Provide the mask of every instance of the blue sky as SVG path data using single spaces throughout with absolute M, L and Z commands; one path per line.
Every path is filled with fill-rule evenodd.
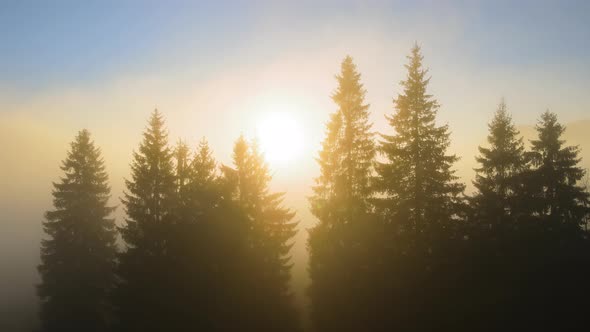
M 27 97 L 51 86 L 84 84 L 124 72 L 165 70 L 188 64 L 207 73 L 227 63 L 251 63 L 297 49 L 314 48 L 323 41 L 313 31 L 325 25 L 344 26 L 351 29 L 369 26 L 385 32 L 401 24 L 408 32 L 416 31 L 416 40 L 420 39 L 423 27 L 457 25 L 457 31 L 449 46 L 456 47 L 447 57 L 468 57 L 472 63 L 484 66 L 526 66 L 532 63 L 563 61 L 583 65 L 590 63 L 590 19 L 590 1 L 295 1 L 291 3 L 276 1 L 21 1 L 3 0 L 0 4 L 0 80 L 3 86 L 20 97 Z M 391 31 L 394 39 L 398 31 Z
M 99 79 L 116 74 L 121 71 L 138 70 L 164 58 L 167 52 L 176 53 L 188 44 L 202 43 L 208 50 L 203 54 L 219 54 L 214 45 L 221 41 L 227 44 L 235 43 L 239 35 L 228 33 L 231 26 L 246 25 L 245 20 L 238 20 L 237 13 L 246 14 L 247 8 L 231 11 L 208 4 L 198 5 L 174 4 L 164 5 L 165 2 L 120 1 L 65 1 L 43 2 L 14 1 L 0 5 L 0 34 L 1 44 L 0 69 L 4 73 L 2 80 L 18 88 L 29 89 L 42 89 L 52 84 L 78 84 L 85 81 Z

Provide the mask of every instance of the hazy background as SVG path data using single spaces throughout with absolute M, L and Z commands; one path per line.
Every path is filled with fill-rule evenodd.
M 78 129 L 88 128 L 103 152 L 110 176 L 114 204 L 118 206 L 132 151 L 136 148 L 150 112 L 156 107 L 165 114 L 172 144 L 182 137 L 194 146 L 203 135 L 208 138 L 218 161 L 229 164 L 233 142 L 241 132 L 252 138 L 257 124 L 270 111 L 289 111 L 305 130 L 304 154 L 289 164 L 271 165 L 274 173 L 273 189 L 287 192 L 286 204 L 299 212 L 300 230 L 294 250 L 294 285 L 301 302 L 306 281 L 305 229 L 315 222 L 308 210 L 307 198 L 318 170 L 315 159 L 329 113 L 336 109 L 329 97 L 336 85 L 334 77 L 345 55 L 350 53 L 361 72 L 376 131 L 388 131 L 384 115 L 392 112 L 392 99 L 400 90 L 398 82 L 405 78 L 405 57 L 416 40 L 420 43 L 432 78 L 430 89 L 442 105 L 438 121 L 450 124 L 454 151 L 463 158 L 456 166 L 470 191 L 477 146 L 485 141 L 487 124 L 501 97 L 505 98 L 516 123 L 528 137 L 534 133 L 532 128 L 539 114 L 547 108 L 557 113 L 561 122 L 567 125 L 566 140 L 583 148 L 583 167 L 590 168 L 590 36 L 590 3 L 583 1 L 492 1 L 486 2 L 410 1 L 299 1 L 297 5 L 279 1 L 241 1 L 192 4 L 187 1 L 87 1 L 34 2 L 2 0 L 0 8 L 0 331 L 13 331 L 29 325 L 36 315 L 34 284 L 38 282 L 37 270 L 43 213 L 51 207 L 51 183 L 60 176 L 59 164 Z M 118 223 L 124 219 L 121 206 L 116 213 Z

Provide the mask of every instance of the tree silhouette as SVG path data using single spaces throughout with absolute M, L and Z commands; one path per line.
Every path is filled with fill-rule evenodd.
M 376 188 L 386 197 L 378 201 L 378 205 L 392 218 L 409 222 L 415 228 L 421 228 L 426 223 L 435 223 L 449 220 L 457 211 L 458 197 L 465 187 L 456 182 L 457 178 L 452 166 L 459 159 L 454 155 L 449 155 L 446 151 L 450 143 L 448 125 L 437 126 L 435 122 L 439 104 L 426 90 L 430 79 L 426 76 L 428 71 L 423 68 L 420 47 L 416 44 L 412 49 L 407 66 L 408 73 L 407 80 L 400 82 L 404 90 L 394 101 L 395 113 L 387 118 L 394 132 L 393 136 L 381 134 L 380 151 L 387 161 L 377 163 Z
M 363 214 L 369 210 L 368 199 L 371 193 L 370 181 L 375 151 L 368 110 L 369 106 L 364 100 L 366 92 L 360 80 L 360 76 L 351 57 L 347 56 L 341 64 L 341 73 L 336 76 L 338 86 L 332 97 L 338 108 L 336 112 L 331 115 L 327 127 L 326 137 L 322 145 L 318 160 L 320 167 L 321 174 L 317 179 L 314 188 L 314 194 L 310 199 L 312 213 L 324 223 L 345 223 L 359 214 Z
M 471 201 L 472 206 L 476 215 L 475 217 L 479 222 L 496 223 L 504 221 L 508 218 L 515 219 L 524 200 L 520 197 L 523 174 L 527 169 L 527 163 L 524 154 L 524 145 L 518 131 L 512 122 L 511 117 L 508 113 L 504 99 L 499 105 L 494 117 L 489 125 L 489 134 L 487 138 L 489 147 L 479 147 L 480 156 L 476 157 L 477 162 L 482 166 L 476 169 L 476 178 L 473 183 L 477 191 Z
M 380 135 L 379 150 L 383 158 L 376 163 L 375 190 L 379 193 L 372 199 L 381 225 L 379 231 L 373 231 L 372 271 L 369 279 L 373 285 L 370 302 L 372 323 L 371 330 L 375 331 L 414 328 L 418 330 L 426 330 L 443 327 L 452 316 L 443 314 L 447 307 L 441 301 L 448 301 L 453 298 L 448 292 L 448 285 L 456 280 L 456 271 L 451 268 L 457 261 L 456 247 L 460 244 L 457 239 L 461 238 L 461 216 L 465 213 L 461 196 L 464 186 L 458 182 L 453 167 L 458 158 L 446 152 L 450 144 L 448 125 L 437 126 L 435 119 L 440 105 L 427 91 L 429 81 L 427 69 L 423 69 L 421 50 L 416 43 L 408 57 L 407 78 L 401 82 L 404 91 L 394 99 L 394 114 L 387 117 L 393 133 Z
M 312 302 L 311 318 L 319 331 L 329 331 L 362 328 L 361 320 L 355 313 L 355 305 L 362 306 L 360 293 L 354 290 L 354 286 L 365 286 L 367 281 L 362 279 L 365 271 L 359 271 L 365 265 L 362 261 L 366 251 L 366 242 L 362 242 L 359 236 L 365 232 L 371 209 L 369 202 L 372 191 L 370 181 L 372 174 L 375 151 L 368 110 L 370 106 L 364 102 L 365 91 L 360 81 L 360 76 L 350 56 L 347 56 L 341 64 L 341 72 L 336 78 L 339 84 L 332 98 L 338 108 L 330 117 L 318 161 L 321 173 L 313 188 L 314 194 L 310 199 L 312 213 L 317 217 L 319 222 L 310 230 L 308 246 L 310 257 L 309 275 L 312 281 L 309 291 Z
M 214 180 L 216 173 L 216 163 L 212 155 L 212 152 L 206 139 L 202 138 L 200 142 L 197 150 L 191 165 L 195 182 L 195 183 L 203 185 L 206 184 L 210 184 Z
M 108 296 L 114 284 L 114 267 L 116 231 L 114 221 L 110 216 L 115 208 L 108 205 L 110 190 L 108 183 L 108 177 L 100 151 L 91 140 L 90 132 L 82 129 L 71 144 L 66 158 L 62 163 L 61 169 L 64 173 L 59 182 L 53 184 L 53 201 L 54 209 L 46 213 L 46 220 L 43 224 L 47 238 L 41 242 L 41 264 L 38 268 L 41 276 L 41 283 L 38 287 L 38 293 L 41 300 L 41 317 L 44 331 L 107 331 L 112 319 L 112 312 Z
M 270 193 L 268 186 L 271 176 L 267 165 L 255 142 L 250 145 L 241 135 L 234 145 L 233 161 L 235 168 L 223 167 L 224 176 L 234 182 L 231 191 L 235 201 L 247 216 L 248 228 L 246 235 L 247 248 L 245 249 L 246 269 L 241 279 L 244 283 L 240 292 L 244 295 L 244 320 L 241 328 L 252 330 L 283 331 L 298 330 L 298 319 L 289 285 L 291 264 L 289 252 L 292 245 L 290 242 L 296 233 L 297 223 L 292 221 L 296 213 L 282 206 L 284 193 Z
M 360 73 L 349 55 L 342 62 L 332 99 L 337 107 L 326 126 L 326 134 L 317 161 L 321 169 L 308 202 L 317 222 L 308 233 L 311 318 L 316 331 L 473 330 L 586 330 L 590 321 L 585 303 L 590 290 L 590 236 L 586 227 L 590 216 L 590 197 L 577 146 L 568 146 L 562 138 L 565 129 L 549 110 L 541 115 L 530 151 L 526 150 L 503 99 L 488 126 L 487 145 L 478 149 L 474 196 L 463 199 L 464 184 L 459 183 L 453 167 L 458 158 L 448 152 L 450 136 L 448 125 L 437 125 L 438 101 L 427 92 L 429 79 L 418 44 L 412 48 L 402 91 L 394 101 L 394 113 L 387 117 L 392 133 L 382 134 L 376 148 Z M 270 191 L 271 171 L 256 143 L 239 136 L 234 145 L 231 166 L 218 165 L 204 137 L 194 151 L 181 140 L 170 149 L 163 116 L 155 109 L 131 163 L 131 172 L 122 201 L 127 217 L 119 230 L 126 248 L 118 254 L 116 248 L 117 231 L 109 204 L 110 192 L 105 165 L 87 130 L 79 131 L 62 164 L 63 176 L 53 186 L 53 209 L 47 212 L 43 226 L 47 236 L 41 243 L 40 285 L 41 315 L 44 331 L 301 331 L 290 287 L 291 249 L 297 229 L 294 211 L 284 206 L 285 193 Z
M 565 129 L 557 120 L 556 114 L 546 111 L 541 117 L 536 127 L 538 138 L 531 141 L 532 148 L 529 155 L 535 168 L 533 172 L 533 180 L 529 185 L 536 190 L 535 201 L 535 212 L 544 219 L 573 223 L 579 226 L 589 212 L 587 207 L 590 197 L 583 187 L 578 184 L 584 178 L 585 170 L 578 165 L 580 161 L 578 146 L 564 146 L 564 142 L 561 137 Z
M 120 231 L 127 248 L 119 257 L 118 273 L 120 280 L 116 299 L 121 330 L 136 330 L 147 329 L 166 330 L 174 322 L 175 316 L 173 309 L 174 293 L 170 292 L 172 285 L 169 250 L 171 230 L 176 218 L 176 207 L 178 198 L 172 151 L 168 146 L 167 136 L 162 115 L 156 109 L 152 114 L 147 128 L 131 165 L 131 179 L 125 181 L 127 189 L 122 200 L 127 214 L 126 222 Z

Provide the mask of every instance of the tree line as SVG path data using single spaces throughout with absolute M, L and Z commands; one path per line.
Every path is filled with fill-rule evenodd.
M 503 100 L 489 123 L 487 145 L 479 148 L 473 194 L 467 196 L 452 167 L 459 157 L 448 152 L 450 142 L 448 125 L 437 125 L 438 102 L 428 91 L 429 77 L 423 63 L 420 46 L 412 47 L 406 67 L 408 76 L 401 83 L 402 91 L 394 100 L 394 112 L 387 117 L 391 130 L 374 138 L 360 75 L 350 56 L 342 62 L 337 88 L 332 98 L 339 109 L 331 115 L 319 157 L 321 172 L 310 200 L 312 213 L 320 220 L 311 230 L 309 239 L 311 316 L 317 331 L 497 330 L 587 330 L 590 287 L 590 242 L 586 228 L 589 212 L 589 194 L 580 182 L 586 172 L 579 166 L 578 147 L 566 145 L 561 136 L 565 129 L 549 111 L 542 114 L 536 126 L 538 136 L 527 151 Z
M 194 330 L 217 331 L 298 331 L 298 320 L 288 283 L 290 263 L 289 251 L 297 223 L 293 221 L 295 213 L 282 205 L 283 193 L 269 192 L 269 169 L 256 145 L 241 137 L 235 142 L 232 165 L 218 167 L 206 140 L 202 140 L 194 152 L 182 141 L 173 150 L 169 147 L 163 116 L 156 110 L 152 114 L 141 143 L 133 155 L 130 178 L 125 181 L 126 189 L 121 200 L 127 216 L 123 226 L 117 227 L 110 216 L 114 209 L 108 203 L 110 192 L 104 162 L 86 129 L 78 133 L 61 167 L 65 175 L 53 186 L 54 210 L 47 212 L 44 227 L 48 236 L 42 243 L 40 272 L 42 281 L 37 290 L 42 300 L 41 317 L 44 331 L 177 331 Z M 116 245 L 119 233 L 126 247 L 119 252 Z
M 590 292 L 590 241 L 586 227 L 590 213 L 590 195 L 580 181 L 586 173 L 579 165 L 579 147 L 566 145 L 561 136 L 565 130 L 553 112 L 542 113 L 536 127 L 537 135 L 527 150 L 503 100 L 489 123 L 488 144 L 479 148 L 473 194 L 467 195 L 453 168 L 458 157 L 449 153 L 450 133 L 448 126 L 436 124 L 438 101 L 427 91 L 429 80 L 419 45 L 412 48 L 401 93 L 394 99 L 394 112 L 387 118 L 391 132 L 374 134 L 361 77 L 351 57 L 344 58 L 332 98 L 338 110 L 331 114 L 318 158 L 321 174 L 316 179 L 309 207 L 318 221 L 309 231 L 310 318 L 316 331 L 466 330 L 535 329 L 571 329 L 588 326 L 587 299 Z M 121 227 L 114 223 L 106 165 L 88 130 L 78 132 L 61 166 L 64 175 L 53 185 L 53 209 L 45 214 L 38 292 L 41 302 L 42 329 L 48 331 L 298 331 L 302 329 L 289 284 L 291 261 L 289 253 L 297 227 L 294 211 L 283 205 L 283 193 L 269 191 L 270 171 L 256 143 L 240 136 L 233 146 L 233 165 L 218 165 L 205 138 L 193 149 L 181 141 L 171 148 L 161 112 L 153 111 L 141 142 L 133 154 L 122 203 L 127 217 Z

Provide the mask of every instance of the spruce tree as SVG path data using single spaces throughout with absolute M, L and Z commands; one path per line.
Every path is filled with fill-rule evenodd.
M 191 166 L 195 182 L 201 184 L 207 184 L 213 182 L 215 178 L 216 174 L 216 162 L 214 158 L 213 159 L 213 154 L 206 139 L 202 138 L 199 144 L 191 164 Z
M 463 238 L 459 220 L 463 210 L 461 194 L 464 188 L 458 181 L 452 166 L 459 158 L 447 152 L 450 142 L 448 125 L 437 125 L 436 120 L 439 104 L 427 90 L 430 79 L 427 70 L 423 68 L 423 57 L 419 46 L 415 45 L 408 56 L 407 77 L 401 84 L 403 90 L 394 100 L 394 114 L 386 117 L 392 130 L 392 134 L 381 134 L 379 149 L 382 157 L 376 165 L 375 189 L 378 193 L 374 200 L 383 235 L 377 236 L 375 254 L 375 272 L 370 273 L 373 285 L 375 321 L 379 321 L 386 330 L 403 329 L 409 325 L 418 330 L 429 330 L 438 325 L 429 322 L 440 322 L 446 319 L 444 314 L 438 314 L 446 307 L 440 299 L 448 299 L 449 293 L 445 293 L 449 282 L 459 272 L 453 262 L 456 257 L 454 239 Z M 392 308 L 405 308 L 398 311 Z
M 122 200 L 127 216 L 125 225 L 120 230 L 127 249 L 120 255 L 118 271 L 120 282 L 117 294 L 118 312 L 122 330 L 139 330 L 144 329 L 167 330 L 174 321 L 174 293 L 170 291 L 174 282 L 170 275 L 175 272 L 170 270 L 170 257 L 169 253 L 170 235 L 177 218 L 176 208 L 178 203 L 177 182 L 173 160 L 173 153 L 168 146 L 167 133 L 164 127 L 164 118 L 156 109 L 151 116 L 148 127 L 143 134 L 143 140 L 134 154 L 131 166 L 131 179 L 125 181 L 127 189 Z
M 190 150 L 187 144 L 180 140 L 179 140 L 174 150 L 173 157 L 175 169 L 175 179 L 176 181 L 175 186 L 177 197 L 176 206 L 177 220 L 180 221 L 186 220 L 190 218 L 191 208 L 190 203 L 191 197 L 190 188 L 192 173 L 190 154 Z
M 219 184 L 219 180 L 217 177 L 217 165 L 212 152 L 206 139 L 202 138 L 198 145 L 190 162 L 188 173 L 187 192 L 191 212 L 194 214 L 193 218 L 204 215 L 214 210 L 221 195 Z
M 366 92 L 360 80 L 361 76 L 352 58 L 348 56 L 342 61 L 340 74 L 336 76 L 339 85 L 331 98 L 338 107 L 336 112 L 330 115 L 330 119 L 327 125 L 326 136 L 317 160 L 320 166 L 320 174 L 313 189 L 314 193 L 310 200 L 312 213 L 323 223 L 335 222 L 346 223 L 356 216 L 368 212 L 370 208 L 368 202 L 371 192 L 370 179 L 372 175 L 372 166 L 375 153 L 373 138 L 372 125 L 369 121 L 369 106 L 364 100 Z
M 359 319 L 361 310 L 354 310 L 354 306 L 364 307 L 363 312 L 371 310 L 364 303 L 361 289 L 372 282 L 366 280 L 368 262 L 364 260 L 369 244 L 363 236 L 371 225 L 368 221 L 371 208 L 369 202 L 372 190 L 370 180 L 372 176 L 375 150 L 369 117 L 369 105 L 364 101 L 366 92 L 361 82 L 361 77 L 351 57 L 347 56 L 342 62 L 340 74 L 336 76 L 338 86 L 331 98 L 338 108 L 330 117 L 318 161 L 321 172 L 313 189 L 314 193 L 310 199 L 311 211 L 319 221 L 310 231 L 308 245 L 310 256 L 309 274 L 312 282 L 309 290 L 312 303 L 311 317 L 316 329 L 323 331 L 364 329 Z
M 179 194 L 185 189 L 190 180 L 190 174 L 191 170 L 190 163 L 191 163 L 190 156 L 190 151 L 188 145 L 182 141 L 179 141 L 174 151 L 174 157 L 176 172 L 176 187 Z
M 416 44 L 412 49 L 407 66 L 408 76 L 401 84 L 404 90 L 394 101 L 395 113 L 387 118 L 394 133 L 389 135 L 382 134 L 379 149 L 386 161 L 377 163 L 376 170 L 378 174 L 376 181 L 376 188 L 385 198 L 379 201 L 378 206 L 391 218 L 406 221 L 416 229 L 424 227 L 426 223 L 437 223 L 450 220 L 457 212 L 459 197 L 465 187 L 457 182 L 458 178 L 452 168 L 458 157 L 447 153 L 450 142 L 449 137 L 450 133 L 447 125 L 438 126 L 435 119 L 440 105 L 427 91 L 429 81 L 428 70 L 423 68 L 423 58 L 420 47 Z
M 476 168 L 476 178 L 473 183 L 477 191 L 471 201 L 476 218 L 481 222 L 493 223 L 504 220 L 508 217 L 514 219 L 522 208 L 519 206 L 524 202 L 518 196 L 521 191 L 522 176 L 526 169 L 527 165 L 524 154 L 524 145 L 518 131 L 513 123 L 504 101 L 502 100 L 489 126 L 488 147 L 479 147 L 480 156 L 475 158 L 481 167 Z
M 536 191 L 536 202 L 535 207 L 536 213 L 544 219 L 580 225 L 588 213 L 589 196 L 584 187 L 579 184 L 585 174 L 585 170 L 579 166 L 580 160 L 578 146 L 564 146 L 565 141 L 560 138 L 566 129 L 558 122 L 556 114 L 547 111 L 542 114 L 536 128 L 539 137 L 531 142 L 531 151 L 529 155 L 534 167 L 531 185 Z
M 167 254 L 169 261 L 169 278 L 172 282 L 168 291 L 173 301 L 167 304 L 174 313 L 174 321 L 169 324 L 168 329 L 197 330 L 212 331 L 219 325 L 219 308 L 213 305 L 212 298 L 220 299 L 220 286 L 216 280 L 223 278 L 214 272 L 214 267 L 223 263 L 228 257 L 216 257 L 220 244 L 223 248 L 223 238 L 218 236 L 214 230 L 218 221 L 215 217 L 220 214 L 216 210 L 220 195 L 219 190 L 213 185 L 215 164 L 205 140 L 192 157 L 188 146 L 179 140 L 174 152 L 174 160 L 177 196 L 175 221 L 170 226 L 169 241 Z
M 233 179 L 235 184 L 233 197 L 247 217 L 248 224 L 246 258 L 244 281 L 241 292 L 245 294 L 244 303 L 244 326 L 254 330 L 283 331 L 298 330 L 298 319 L 289 285 L 290 277 L 290 250 L 292 246 L 291 240 L 295 236 L 297 223 L 292 221 L 296 213 L 283 206 L 284 193 L 274 193 L 269 191 L 269 183 L 271 179 L 269 168 L 255 142 L 250 145 L 242 135 L 235 143 L 233 158 L 235 169 L 223 168 L 227 178 Z
M 248 242 L 250 231 L 247 216 L 238 202 L 232 201 L 232 196 L 216 173 L 216 164 L 207 141 L 202 139 L 191 160 L 187 146 L 181 143 L 176 147 L 175 158 L 178 198 L 178 217 L 171 229 L 170 242 L 168 248 L 172 285 L 169 290 L 174 301 L 168 304 L 175 313 L 174 322 L 176 330 L 215 331 L 222 331 L 244 329 L 251 325 L 248 320 L 252 318 L 253 299 L 258 298 L 259 294 L 252 294 L 252 290 L 259 286 L 252 277 L 253 273 L 251 249 Z
M 115 208 L 108 205 L 110 190 L 108 183 L 108 177 L 100 151 L 93 143 L 89 131 L 83 130 L 77 134 L 61 167 L 64 174 L 60 181 L 53 184 L 53 201 L 54 209 L 46 213 L 46 220 L 43 224 L 47 237 L 41 241 L 41 263 L 38 269 L 41 276 L 41 283 L 38 287 L 38 294 L 41 300 L 41 318 L 44 331 L 104 331 L 108 329 L 112 316 L 109 296 L 114 284 L 114 262 L 116 254 L 116 231 L 114 219 L 110 217 Z

